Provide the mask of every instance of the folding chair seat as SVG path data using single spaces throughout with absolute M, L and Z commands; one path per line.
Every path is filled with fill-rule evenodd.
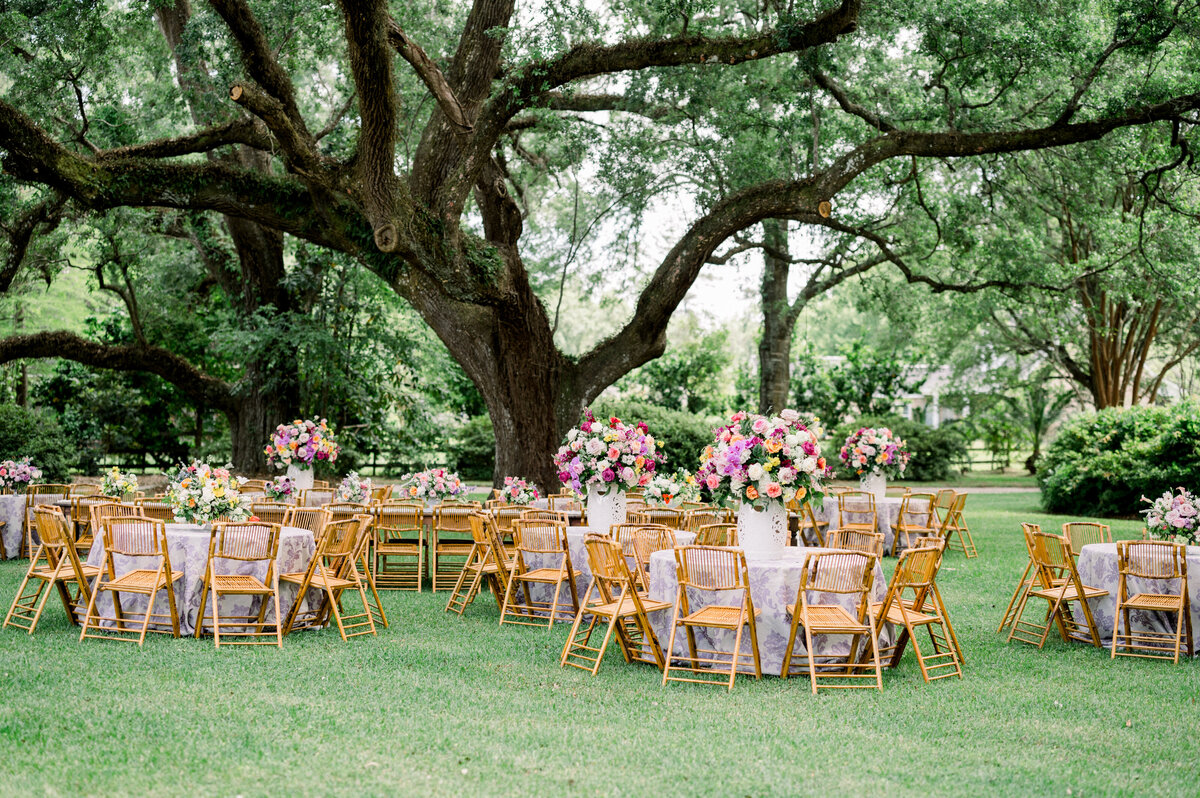
M 415 502 L 388 502 L 375 507 L 375 566 L 374 570 L 377 586 L 382 589 L 422 591 L 426 562 L 426 543 L 423 505 Z
M 523 518 L 514 524 L 515 558 L 501 610 L 500 625 L 508 623 L 551 627 L 560 613 L 572 618 L 577 613 L 579 604 L 566 534 L 566 525 L 560 521 Z M 533 592 L 534 588 L 549 591 L 552 587 L 552 595 L 547 602 L 534 599 Z M 570 604 L 560 601 L 564 583 L 568 588 Z M 557 561 L 557 565 L 539 566 L 539 560 Z
M 284 624 L 284 636 L 295 630 L 324 626 L 331 614 L 343 640 L 362 635 L 377 635 L 376 627 L 363 583 L 353 562 L 360 540 L 360 521 L 352 518 L 325 525 L 320 543 L 312 559 L 304 572 L 282 574 L 279 578 L 281 582 L 297 585 L 298 591 Z M 362 607 L 362 613 L 345 614 L 341 604 L 342 595 L 348 590 L 357 593 Z M 310 589 L 321 591 L 321 597 L 314 606 L 303 609 Z
M 1166 541 L 1119 541 L 1117 545 L 1119 580 L 1111 652 L 1111 659 L 1121 656 L 1167 659 L 1178 665 L 1181 652 L 1190 657 L 1194 649 L 1187 579 L 1187 550 L 1184 545 Z M 1145 629 L 1135 630 L 1131 622 L 1133 612 L 1175 615 L 1174 631 L 1168 634 Z M 1149 582 L 1159 583 L 1162 592 L 1145 592 Z M 1172 584 L 1178 589 L 1172 593 Z M 1131 587 L 1131 580 L 1138 580 Z
M 57 591 L 69 620 L 74 625 L 79 624 L 76 612 L 85 610 L 90 600 L 89 580 L 96 578 L 100 572 L 100 568 L 81 564 L 64 517 L 57 507 L 34 507 L 34 518 L 40 542 L 6 616 L 3 625 L 24 629 L 32 635 L 36 628 L 51 592 Z
M 737 538 L 737 525 L 732 523 L 719 523 L 701 526 L 696 530 L 693 545 L 723 547 L 734 547 L 738 545 Z
M 1043 647 L 1052 625 L 1056 625 L 1064 641 L 1074 640 L 1100 647 L 1100 641 L 1088 600 L 1109 595 L 1107 591 L 1085 585 L 1080 578 L 1066 537 L 1027 529 L 1026 534 L 1034 565 L 1038 571 L 1037 584 L 1026 592 L 1017 608 L 1008 639 Z M 1024 612 L 1030 598 L 1044 599 L 1049 607 L 1042 624 L 1023 620 Z M 1071 611 L 1071 603 L 1078 604 L 1086 622 L 1085 626 L 1080 626 Z
M 902 548 L 911 549 L 916 536 L 939 535 L 941 525 L 935 511 L 937 497 L 932 493 L 918 493 L 906 492 L 902 497 L 896 524 L 892 525 L 893 535 L 892 555 Z
M 870 610 L 878 625 L 887 622 L 897 626 L 897 641 L 889 646 L 880 647 L 880 657 L 890 657 L 889 667 L 894 668 L 899 665 L 907 644 L 910 640 L 925 682 L 952 676 L 962 677 L 962 661 L 960 649 L 936 583 L 936 576 L 941 564 L 942 549 L 940 545 L 908 549 L 902 552 L 883 602 L 871 604 Z M 933 652 L 922 652 L 917 635 L 918 629 L 926 629 Z
M 799 628 L 804 628 L 805 654 L 799 658 L 802 671 L 808 674 L 813 695 L 821 688 L 872 688 L 883 691 L 877 629 L 868 605 L 877 557 L 860 552 L 821 552 L 806 556 L 795 603 L 786 607 L 793 620 L 781 674 L 784 679 L 789 676 Z M 815 654 L 814 635 L 850 636 L 849 650 L 844 657 L 834 654 Z M 837 603 L 818 603 L 809 593 L 835 597 L 853 596 L 853 607 L 849 610 Z M 865 639 L 866 644 L 860 656 L 859 643 Z
M 841 528 L 827 532 L 825 541 L 827 548 L 862 552 L 882 559 L 885 537 L 880 532 Z
M 670 609 L 670 603 L 645 599 L 640 595 L 635 578 L 628 568 L 620 544 L 603 535 L 589 534 L 583 539 L 592 575 L 560 658 L 560 666 L 571 666 L 587 671 L 594 677 L 598 671 L 614 632 L 626 663 L 637 661 L 654 664 L 661 670 L 665 664 L 662 651 L 646 613 Z M 607 627 L 599 646 L 591 645 L 592 636 L 600 623 Z
M 756 620 L 759 613 L 754 607 L 750 589 L 749 574 L 744 554 L 740 548 L 691 545 L 674 548 L 677 567 L 677 593 L 663 671 L 663 684 L 672 681 L 725 685 L 732 691 L 739 666 L 752 664 L 756 680 L 761 677 Z M 696 638 L 697 627 L 734 631 L 733 649 L 727 652 L 699 647 Z M 738 592 L 740 600 L 736 605 L 712 603 L 693 611 L 689 590 L 721 599 L 723 594 Z M 683 628 L 689 649 L 687 655 L 675 654 L 676 633 Z M 743 631 L 749 629 L 751 653 L 741 652 Z M 673 675 L 672 671 L 684 671 L 691 676 Z
M 108 517 L 103 526 L 105 563 L 92 589 L 80 639 L 97 639 L 136 643 L 141 647 L 148 632 L 168 633 L 168 629 L 150 629 L 151 622 L 168 628 L 171 635 L 179 638 L 179 626 L 174 584 L 183 578 L 183 572 L 171 569 L 164 522 L 140 517 Z M 144 613 L 132 613 L 141 616 L 140 630 L 133 626 L 122 603 L 122 594 L 131 594 L 144 597 L 147 604 Z M 158 562 L 154 568 L 133 568 L 117 575 L 116 556 L 153 559 Z M 111 593 L 113 616 L 102 616 L 97 606 L 98 599 L 104 592 Z M 166 614 L 154 612 L 160 592 L 165 592 L 168 610 Z M 111 623 L 112 627 L 100 625 Z
M 277 524 L 258 522 L 216 524 L 212 535 L 195 628 L 195 637 L 202 637 L 208 620 L 215 647 L 226 645 L 272 645 L 282 647 L 283 626 L 280 617 L 279 578 L 276 568 L 281 527 Z M 243 596 L 259 600 L 257 613 L 249 604 L 244 613 L 222 615 L 220 599 L 224 596 Z M 265 575 L 261 578 L 252 574 L 226 572 L 230 567 L 239 568 L 240 563 L 263 563 L 267 564 Z M 273 623 L 268 623 L 267 611 L 269 604 L 273 609 Z M 206 619 L 205 613 L 206 604 L 212 615 Z
M 469 536 L 470 528 L 469 517 L 471 513 L 482 509 L 478 503 L 456 503 L 445 502 L 436 506 L 433 511 L 432 542 L 433 563 L 431 571 L 434 592 L 441 590 L 452 590 L 474 545 Z
M 947 540 L 947 547 L 950 547 L 952 536 L 957 535 L 959 548 L 967 558 L 977 557 L 977 551 L 970 531 L 967 525 L 963 512 L 967 495 L 966 493 L 957 493 L 950 507 L 945 513 L 940 534 Z
M 495 534 L 489 534 L 488 526 L 495 524 L 493 516 L 485 512 L 474 512 L 469 517 L 470 527 L 473 543 L 472 549 L 455 585 L 453 592 L 445 608 L 446 613 L 452 611 L 461 616 L 465 610 L 475 599 L 485 580 L 488 582 L 499 609 L 502 608 L 502 588 L 497 587 L 500 568 L 492 551 L 492 542 L 495 538 Z

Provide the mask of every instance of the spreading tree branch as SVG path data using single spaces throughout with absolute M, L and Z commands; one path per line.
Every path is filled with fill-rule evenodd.
M 406 34 L 395 19 L 389 16 L 387 20 L 387 41 L 412 67 L 427 88 L 450 123 L 465 132 L 472 130 L 473 125 L 440 68 L 414 40 Z
M 3 267 L 0 271 L 0 293 L 6 292 L 21 269 L 34 235 L 40 226 L 45 226 L 48 231 L 57 227 L 62 218 L 63 210 L 67 200 L 63 194 L 55 192 L 52 196 L 38 203 L 18 216 L 13 225 L 5 230 L 9 240 L 9 247 Z

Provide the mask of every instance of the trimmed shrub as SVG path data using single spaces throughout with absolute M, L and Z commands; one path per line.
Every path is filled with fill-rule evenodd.
M 1195 401 L 1186 401 L 1167 407 L 1113 408 L 1077 416 L 1065 424 L 1049 447 L 1038 468 L 1043 507 L 1049 512 L 1082 515 L 1132 516 L 1144 509 L 1141 496 L 1152 497 L 1179 486 L 1200 489 L 1200 405 Z
M 616 416 L 629 423 L 645 422 L 658 443 L 658 447 L 667 457 L 662 469 L 668 473 L 683 468 L 693 472 L 699 465 L 699 457 L 704 447 L 712 443 L 714 429 L 726 422 L 718 415 L 696 414 L 664 408 L 644 402 L 601 400 L 591 406 L 597 418 Z
M 30 456 L 32 464 L 43 470 L 42 481 L 62 483 L 69 480 L 69 470 L 75 463 L 76 448 L 70 442 L 53 414 L 44 412 L 35 412 L 13 404 L 0 405 L 0 460 L 15 460 Z
M 459 428 L 448 445 L 448 458 L 454 469 L 464 480 L 492 482 L 495 463 L 495 441 L 493 428 L 488 415 L 479 415 L 471 418 Z
M 833 430 L 831 439 L 823 450 L 827 461 L 834 466 L 840 479 L 857 479 L 857 475 L 850 469 L 843 468 L 839 456 L 841 448 L 848 436 L 862 427 L 887 427 L 904 440 L 910 453 L 910 461 L 901 481 L 941 481 L 951 477 L 953 464 L 967 458 L 967 446 L 965 437 L 951 425 L 935 429 L 920 422 L 911 421 L 898 416 L 864 416 L 849 424 L 843 424 Z

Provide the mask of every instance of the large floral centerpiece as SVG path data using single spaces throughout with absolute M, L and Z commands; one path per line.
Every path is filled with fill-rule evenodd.
M 372 480 L 368 478 L 361 478 L 355 471 L 351 471 L 340 483 L 336 493 L 336 500 L 342 502 L 365 503 L 369 502 L 373 488 Z
M 136 475 L 129 473 L 124 473 L 115 465 L 103 477 L 100 488 L 100 493 L 105 496 L 117 498 L 129 497 L 136 493 L 138 486 L 138 480 Z
M 398 487 L 404 498 L 430 502 L 438 502 L 464 495 L 468 490 L 457 473 L 450 472 L 442 468 L 433 468 L 422 471 L 403 475 Z
M 21 493 L 31 484 L 42 478 L 42 470 L 31 463 L 31 457 L 26 457 L 19 460 L 6 460 L 0 463 L 0 489 L 6 489 Z
M 304 420 L 298 419 L 288 424 L 280 424 L 264 450 L 269 463 L 279 468 L 288 468 L 288 475 L 300 490 L 311 489 L 313 482 L 313 468 L 318 463 L 332 463 L 336 461 L 340 448 L 325 418 Z
M 187 465 L 182 465 L 174 472 L 168 474 L 167 501 L 173 511 L 176 522 L 206 525 L 223 518 L 233 521 L 246 520 L 250 515 L 240 494 L 240 487 L 246 478 L 233 476 L 229 466 L 215 468 L 199 460 Z
M 264 494 L 269 500 L 288 503 L 292 501 L 296 496 L 298 492 L 294 483 L 290 477 L 282 475 L 268 481 L 264 485 Z
M 533 483 L 516 477 L 506 476 L 504 480 L 504 487 L 500 489 L 499 498 L 508 504 L 521 505 L 527 505 L 541 497 L 538 488 Z
M 877 498 L 885 496 L 887 478 L 896 479 L 905 471 L 910 458 L 905 442 L 886 427 L 863 427 L 847 437 L 840 452 L 840 458 L 844 466 L 860 476 L 863 489 L 876 494 Z
M 1146 517 L 1147 536 L 1153 539 L 1174 540 L 1192 545 L 1200 544 L 1200 500 L 1181 486 L 1176 493 L 1166 492 L 1156 499 L 1141 498 L 1151 506 L 1142 512 Z
M 616 417 L 610 417 L 606 423 L 598 421 L 589 408 L 583 414 L 579 426 L 570 430 L 554 459 L 560 482 L 577 492 L 587 491 L 587 510 L 589 525 L 607 531 L 612 524 L 624 523 L 626 519 L 625 490 L 647 486 L 653 478 L 659 462 L 665 459 L 657 450 L 657 443 L 645 424 L 627 425 Z
M 819 507 L 823 498 L 821 479 L 826 464 L 819 447 L 821 428 L 807 425 L 798 411 L 787 409 L 771 417 L 741 411 L 732 416 L 730 424 L 716 430 L 714 443 L 704 449 L 696 478 L 718 504 L 741 503 L 738 516 L 738 539 L 748 557 L 775 558 L 780 557 L 787 540 L 787 518 L 785 502 L 807 500 Z

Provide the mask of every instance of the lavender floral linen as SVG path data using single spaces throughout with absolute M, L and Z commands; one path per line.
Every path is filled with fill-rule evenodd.
M 898 497 L 885 497 L 876 501 L 877 530 L 885 535 L 884 551 L 889 553 L 892 549 L 894 534 L 893 527 L 897 522 L 902 499 Z M 839 524 L 838 511 L 838 504 L 836 496 L 830 495 L 825 498 L 822 508 L 814 513 L 819 521 L 829 524 L 828 530 L 837 529 Z M 846 521 L 850 523 L 867 521 L 869 515 L 860 513 L 846 513 Z M 918 521 L 916 502 L 909 512 L 910 521 Z M 927 502 L 922 502 L 922 508 L 928 513 Z
M 6 523 L 0 532 L 1 552 L 6 559 L 21 556 L 24 543 L 27 503 L 32 498 L 35 504 L 54 504 L 67 498 L 61 494 L 44 494 L 32 496 L 25 494 L 0 494 L 0 519 Z M 34 530 L 33 535 L 34 546 L 40 541 Z
M 168 551 L 172 570 L 184 572 L 182 579 L 175 583 L 175 595 L 181 635 L 194 634 L 212 533 L 196 524 L 166 524 Z M 311 531 L 285 526 L 281 531 L 276 566 L 277 574 L 304 572 L 316 550 Z M 221 615 L 247 615 L 258 607 L 260 599 L 252 596 L 226 596 L 221 599 L 219 611 Z M 218 573 L 250 574 L 262 579 L 266 576 L 267 566 L 266 562 L 249 562 L 217 560 Z M 129 557 L 118 555 L 113 559 L 117 575 L 138 568 L 155 568 L 157 563 L 154 557 Z M 284 618 L 294 602 L 297 590 L 296 586 L 280 582 L 280 617 Z M 122 607 L 132 614 L 144 613 L 147 602 L 144 596 L 122 594 Z M 87 564 L 103 567 L 105 561 L 103 541 L 99 536 L 88 555 Z M 107 593 L 97 599 L 101 614 L 112 616 L 111 594 Z M 154 611 L 166 613 L 168 606 L 166 594 L 162 590 L 157 599 Z M 314 591 L 309 591 L 309 598 L 315 600 L 319 597 Z M 211 603 L 205 609 L 206 616 L 211 617 Z M 268 618 L 274 612 L 268 608 Z
M 781 560 L 748 560 L 751 596 L 755 609 L 760 612 L 756 622 L 760 663 L 763 673 L 780 675 L 790 633 L 791 619 L 785 607 L 796 602 L 805 556 L 830 549 L 789 547 Z M 678 589 L 676 561 L 673 551 L 655 552 L 650 559 L 649 598 L 675 604 Z M 735 631 L 718 629 L 696 629 L 697 647 L 721 651 L 732 651 Z M 732 591 L 721 594 L 690 590 L 688 599 L 692 612 L 713 603 L 736 605 L 741 599 L 741 593 Z M 822 635 L 815 639 L 818 656 L 837 655 L 844 657 L 849 649 L 850 637 Z M 649 619 L 665 653 L 671 629 L 673 609 L 649 613 Z M 876 562 L 870 601 L 881 602 L 885 598 L 887 586 L 882 569 Z M 679 655 L 688 654 L 686 634 L 676 634 L 674 652 Z M 889 624 L 880 629 L 880 645 L 890 645 L 893 632 Z M 793 659 L 806 654 L 802 629 L 797 637 Z M 851 612 L 854 607 L 854 595 L 840 596 L 838 603 Z M 743 634 L 741 651 L 747 654 L 753 653 L 747 629 Z M 799 666 L 794 660 L 791 674 L 799 673 Z M 752 665 L 739 666 L 739 673 L 743 668 L 752 673 Z
M 1088 600 L 1099 635 L 1106 646 L 1110 646 L 1114 625 L 1114 615 L 1119 585 L 1118 562 L 1115 543 L 1084 545 L 1079 555 L 1077 565 L 1080 577 L 1085 585 L 1109 591 L 1109 596 Z M 1200 632 L 1200 575 L 1200 558 L 1200 546 L 1187 549 L 1189 607 L 1194 633 Z M 1171 634 L 1175 632 L 1176 614 L 1170 613 L 1139 611 L 1130 612 L 1133 630 Z M 1138 592 L 1157 593 L 1178 592 L 1179 586 L 1177 580 L 1147 580 L 1131 578 L 1126 582 L 1129 596 Z M 1086 617 L 1072 604 L 1072 614 L 1081 626 L 1086 626 Z M 1028 611 L 1040 610 L 1031 598 Z M 1200 647 L 1194 639 L 1194 653 L 1200 653 Z

